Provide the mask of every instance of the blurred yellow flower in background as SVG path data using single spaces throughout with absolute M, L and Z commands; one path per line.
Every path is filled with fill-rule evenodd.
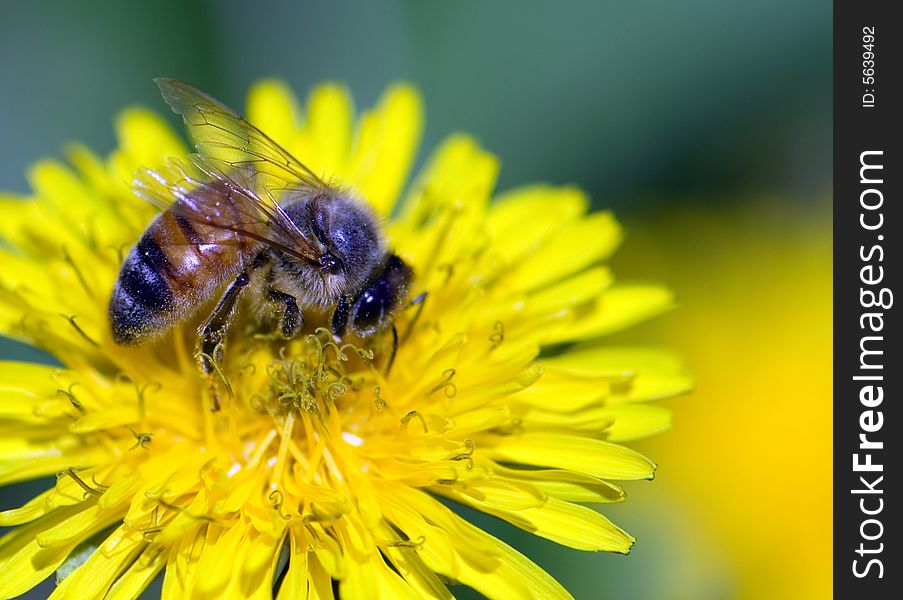
M 119 146 L 105 162 L 80 145 L 69 150 L 70 167 L 48 159 L 31 170 L 34 198 L 2 198 L 0 297 L 0 332 L 48 350 L 62 367 L 4 362 L 0 374 L 0 484 L 58 473 L 57 484 L 22 507 L 0 513 L 0 525 L 19 526 L 0 539 L 0 596 L 16 596 L 58 571 L 57 597 L 134 598 L 163 570 L 163 597 L 449 597 L 448 583 L 467 585 L 492 598 L 569 596 L 557 582 L 519 552 L 460 517 L 444 500 L 474 508 L 555 542 L 582 550 L 628 552 L 634 539 L 585 503 L 618 502 L 625 494 L 615 481 L 652 478 L 655 465 L 623 444 L 667 428 L 671 413 L 644 402 L 684 392 L 691 384 L 678 361 L 662 350 L 604 345 L 599 339 L 671 307 L 671 292 L 656 284 L 616 283 L 606 262 L 621 241 L 620 227 L 609 213 L 587 214 L 588 200 L 575 188 L 536 185 L 510 191 L 491 201 L 498 161 L 467 136 L 453 136 L 440 147 L 394 211 L 416 152 L 421 125 L 420 96 L 408 86 L 390 87 L 376 108 L 355 119 L 349 95 L 332 84 L 313 90 L 303 122 L 286 87 L 270 80 L 251 90 L 248 118 L 318 173 L 328 173 L 355 188 L 387 221 L 391 245 L 417 273 L 416 288 L 430 293 L 419 320 L 401 315 L 399 329 L 409 328 L 389 376 L 375 366 L 387 348 L 338 345 L 316 330 L 288 343 L 234 331 L 222 370 L 223 410 L 207 411 L 209 390 L 192 357 L 195 333 L 190 323 L 151 345 L 125 349 L 111 342 L 106 305 L 123 256 L 155 213 L 128 188 L 134 171 L 186 153 L 185 146 L 157 115 L 141 109 L 125 111 L 117 122 Z
M 683 521 L 680 531 L 693 537 L 680 543 L 688 549 L 680 561 L 683 572 L 663 598 L 828 599 L 832 588 L 832 240 L 830 203 L 813 204 L 805 209 L 757 199 L 745 205 L 666 212 L 648 221 L 638 221 L 629 227 L 629 239 L 617 262 L 620 270 L 647 275 L 667 273 L 679 297 L 678 315 L 648 323 L 635 334 L 658 339 L 680 350 L 699 384 L 691 395 L 680 399 L 679 417 L 666 435 L 645 441 L 638 447 L 653 454 L 667 450 L 668 460 L 658 474 L 655 489 L 644 491 L 645 501 L 669 507 L 670 518 Z M 702 590 L 721 589 L 712 596 Z

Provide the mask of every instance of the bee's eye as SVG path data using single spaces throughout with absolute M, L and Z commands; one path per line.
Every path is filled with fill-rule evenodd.
M 368 330 L 377 326 L 382 318 L 383 308 L 383 298 L 378 294 L 383 290 L 377 289 L 370 289 L 363 293 L 356 308 L 356 312 L 353 317 L 355 330 L 362 331 Z

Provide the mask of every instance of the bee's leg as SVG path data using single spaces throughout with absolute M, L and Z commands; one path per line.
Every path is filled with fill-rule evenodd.
M 417 306 L 416 312 L 414 316 L 411 320 L 402 338 L 402 341 L 406 341 L 420 317 L 425 305 L 425 301 L 428 295 L 428 291 L 424 291 L 410 301 L 408 307 Z
M 348 298 L 345 296 L 341 296 L 332 317 L 332 332 L 336 342 L 339 343 L 344 335 L 347 325 L 348 317 L 350 308 Z
M 303 318 L 295 297 L 291 295 L 269 287 L 266 291 L 268 298 L 273 301 L 282 303 L 284 306 L 284 310 L 280 326 L 280 334 L 287 339 L 293 338 L 301 328 L 303 324 Z
M 210 373 L 214 370 L 211 361 L 219 362 L 222 357 L 221 345 L 225 338 L 230 319 L 241 291 L 248 285 L 250 278 L 248 272 L 242 272 L 229 286 L 220 299 L 211 315 L 199 330 L 199 334 L 201 338 L 202 368 L 206 373 Z

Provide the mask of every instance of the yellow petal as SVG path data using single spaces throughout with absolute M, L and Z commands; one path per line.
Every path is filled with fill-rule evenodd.
M 534 487 L 544 493 L 563 501 L 591 503 L 621 502 L 625 497 L 623 489 L 612 483 L 582 474 L 570 471 L 543 469 L 515 469 L 494 465 L 492 469 L 497 475 L 506 478 L 527 481 Z
M 256 532 L 251 534 L 250 539 L 245 541 L 246 549 L 244 553 L 244 557 L 235 573 L 230 586 L 232 593 L 227 593 L 227 597 L 234 597 L 238 594 L 248 598 L 272 598 L 273 579 L 278 560 L 278 555 L 282 545 L 282 538 Z
M 504 264 L 508 264 L 537 249 L 555 232 L 584 213 L 589 205 L 589 201 L 584 192 L 574 187 L 568 186 L 556 187 L 538 184 L 514 189 L 498 196 L 487 215 L 487 227 L 493 238 L 492 252 L 497 252 Z
M 640 454 L 623 446 L 599 440 L 566 435 L 547 433 L 526 433 L 526 434 L 495 438 L 495 444 L 483 448 L 488 456 L 496 460 L 539 466 L 567 469 L 601 478 L 622 479 L 652 479 L 656 465 Z
M 325 84 L 313 89 L 308 99 L 307 112 L 307 121 L 301 133 L 309 147 L 310 165 L 319 174 L 328 178 L 344 175 L 349 157 L 353 116 L 352 100 L 346 88 L 335 84 Z
M 286 574 L 278 591 L 277 600 L 289 600 L 295 598 L 308 598 L 308 559 L 309 555 L 305 546 L 306 539 L 303 533 L 296 529 L 291 529 L 288 534 L 289 544 L 289 553 Z
M 693 380 L 685 371 L 679 358 L 672 353 L 655 348 L 589 345 L 576 347 L 572 350 L 556 357 L 547 359 L 543 363 L 549 375 L 555 373 L 565 377 L 610 377 L 617 389 L 617 393 L 608 399 L 608 403 L 624 401 L 644 401 L 664 398 L 687 392 L 692 388 Z
M 3 194 L 0 198 L 0 210 L 6 218 L 0 219 L 0 247 L 5 246 L 10 243 L 16 247 L 27 251 L 31 254 L 44 254 L 45 248 L 39 243 L 34 243 L 28 223 L 39 222 L 40 216 L 37 202 L 30 198 L 9 195 Z
M 517 290 L 532 290 L 564 278 L 608 257 L 618 246 L 622 237 L 621 228 L 610 212 L 593 213 L 586 218 L 568 223 L 559 230 L 536 252 L 532 254 L 506 276 L 506 280 Z
M 108 168 L 111 183 L 120 199 L 131 199 L 120 203 L 120 208 L 124 214 L 130 214 L 130 222 L 138 224 L 143 220 L 145 226 L 150 217 L 155 211 L 150 204 L 139 200 L 132 192 L 132 184 L 136 171 L 141 167 L 158 168 L 164 165 L 167 158 L 187 155 L 187 148 L 165 121 L 158 114 L 142 108 L 133 108 L 122 111 L 115 122 L 118 147 L 108 158 Z
M 478 482 L 468 484 L 461 489 L 450 486 L 439 486 L 432 488 L 436 493 L 500 518 L 520 528 L 539 536 L 576 549 L 590 551 L 605 551 L 628 553 L 635 540 L 599 513 L 586 507 L 552 498 L 546 498 L 539 502 L 535 501 L 530 505 L 516 506 L 497 494 L 485 495 L 480 499 L 466 490 L 473 485 L 483 491 L 490 489 Z
M 454 580 L 471 587 L 489 598 L 572 598 L 562 586 L 539 567 L 515 550 L 456 515 L 435 499 L 420 491 L 400 486 L 394 495 L 403 505 L 393 504 L 387 511 L 405 515 L 394 523 L 412 539 L 424 538 L 417 552 L 431 569 Z M 435 524 L 435 528 L 427 525 L 425 519 Z
M 121 526 L 108 537 L 98 549 L 89 556 L 87 560 L 57 586 L 50 596 L 51 599 L 74 598 L 102 598 L 113 583 L 117 576 L 129 567 L 147 544 L 140 533 L 126 526 Z
M 63 546 L 43 548 L 37 542 L 36 535 L 79 512 L 79 508 L 73 507 L 58 510 L 28 524 L 15 528 L 0 539 L 0 579 L 3 583 L 2 593 L 7 597 L 14 597 L 26 592 L 52 574 L 65 560 L 80 540 L 75 540 Z
M 500 478 L 491 479 L 454 482 L 439 486 L 435 486 L 431 489 L 438 494 L 445 495 L 460 502 L 464 501 L 484 508 L 489 507 L 509 511 L 523 511 L 543 506 L 549 498 L 535 487 L 526 482 L 520 481 L 513 481 Z
M 37 543 L 43 547 L 65 546 L 73 542 L 77 542 L 87 538 L 89 532 L 97 529 L 98 525 L 107 526 L 119 519 L 120 515 L 114 514 L 108 511 L 104 511 L 95 503 L 47 528 L 36 536 Z
M 207 526 L 193 528 L 194 529 L 175 541 L 176 547 L 169 553 L 161 593 L 161 600 L 180 600 L 191 596 L 194 584 L 194 579 L 198 572 L 199 561 L 206 544 L 206 538 Z
M 0 361 L 0 418 L 29 422 L 47 422 L 36 413 L 37 407 L 49 398 L 56 395 L 56 391 L 60 386 L 51 378 L 59 371 L 59 367 L 9 361 Z
M 416 89 L 400 83 L 388 89 L 383 95 L 377 108 L 364 114 L 361 119 L 357 140 L 353 153 L 352 182 L 380 215 L 387 216 L 391 213 L 416 156 L 422 130 L 423 112 L 421 98 Z
M 84 234 L 86 225 L 85 213 L 91 213 L 90 209 L 98 203 L 97 196 L 68 168 L 57 161 L 50 159 L 45 159 L 36 163 L 29 171 L 29 181 L 32 187 L 42 200 L 42 207 L 52 212 L 52 216 L 65 222 L 71 223 L 70 231 Z
M 589 376 L 576 376 L 558 369 L 557 364 L 552 366 L 547 358 L 542 364 L 544 369 L 542 377 L 531 386 L 518 394 L 516 398 L 518 402 L 523 402 L 542 409 L 552 410 L 568 413 L 593 405 L 600 405 L 600 399 L 610 394 L 611 384 L 611 378 L 605 375 Z
M 126 475 L 115 479 L 98 500 L 98 504 L 101 509 L 109 509 L 125 503 L 131 499 L 138 487 L 139 482 L 139 478 L 133 475 Z
M 0 527 L 5 527 L 23 524 L 32 521 L 49 513 L 57 508 L 47 502 L 48 498 L 51 494 L 53 490 L 47 490 L 30 500 L 20 508 L 7 510 L 0 512 Z
M 423 561 L 416 550 L 416 540 L 413 546 L 401 539 L 396 531 L 384 522 L 379 526 L 379 533 L 385 539 L 391 541 L 388 545 L 381 547 L 381 551 L 394 568 L 421 598 L 429 597 L 449 600 L 452 598 L 451 593 L 438 577 Z
M 452 257 L 457 258 L 459 249 L 465 242 L 473 243 L 472 237 L 477 229 L 481 229 L 489 199 L 499 168 L 498 159 L 484 151 L 472 137 L 458 134 L 447 138 L 431 157 L 405 202 L 399 226 L 416 227 L 434 217 L 442 240 L 440 257 L 435 260 L 440 264 Z M 457 235 L 463 235 L 467 239 L 458 239 Z
M 73 465 L 97 465 L 109 457 L 104 447 L 85 445 L 84 441 L 74 436 L 62 435 L 48 440 L 40 439 L 37 435 L 25 433 L 26 437 L 14 437 L 5 436 L 0 439 L 0 483 L 4 484 L 59 472 Z
M 136 600 L 167 563 L 168 550 L 161 548 L 146 551 L 136 557 L 134 561 L 115 581 L 105 596 L 105 600 Z
M 605 267 L 594 267 L 553 285 L 539 289 L 529 295 L 527 313 L 533 315 L 538 315 L 566 308 L 570 308 L 589 301 L 598 297 L 613 284 L 614 278 L 610 270 Z
M 528 388 L 540 379 L 543 374 L 543 369 L 541 365 L 533 364 L 508 379 L 486 382 L 479 382 L 478 387 L 474 389 L 467 387 L 462 383 L 459 389 L 468 391 L 455 399 L 454 407 L 463 411 L 481 406 L 490 400 L 498 400 L 506 398 Z M 461 377 L 462 382 L 466 382 L 466 377 Z
M 596 304 L 595 308 L 586 314 L 581 316 L 573 323 L 547 337 L 546 343 L 557 343 L 567 341 L 585 340 L 610 334 L 624 329 L 662 313 L 674 306 L 674 296 L 672 291 L 665 287 L 657 284 L 631 283 L 619 283 L 608 289 Z
M 107 201 L 107 209 L 116 209 L 116 203 L 106 195 L 111 191 L 109 187 L 109 175 L 101 158 L 86 146 L 76 142 L 66 144 L 65 155 L 67 159 L 77 170 L 82 180 L 94 191 L 94 195 L 99 197 L 95 201 Z M 97 190 L 108 193 L 106 194 L 96 194 Z
M 490 536 L 469 523 L 462 521 L 462 527 L 469 529 L 477 536 L 491 542 L 494 546 L 494 554 L 499 560 L 498 568 L 489 573 L 481 573 L 467 568 L 461 574 L 460 581 L 472 587 L 489 598 L 505 599 L 510 598 L 521 598 L 568 599 L 573 597 L 558 582 L 536 564 L 505 543 Z
M 569 413 L 556 410 L 552 407 L 548 410 L 533 407 L 521 415 L 521 424 L 529 431 L 553 431 L 580 433 L 584 432 L 592 437 L 597 437 L 603 432 L 607 432 L 614 422 L 614 417 L 607 413 L 602 406 L 596 406 Z
M 250 529 L 248 525 L 243 523 L 237 523 L 216 535 L 208 534 L 208 538 L 196 570 L 204 576 L 195 581 L 195 592 L 204 595 L 217 596 L 224 590 L 229 583 L 233 575 L 233 569 L 222 569 L 222 565 L 233 564 L 239 564 L 244 554 L 245 542 Z
M 292 152 L 299 125 L 299 112 L 294 95 L 289 87 L 285 82 L 275 79 L 268 79 L 259 82 L 252 87 L 248 95 L 247 106 L 247 120 L 283 147 Z
M 388 568 L 378 552 L 374 552 L 365 563 L 356 563 L 349 571 L 348 576 L 340 582 L 339 591 L 339 597 L 354 600 L 376 600 L 382 598 L 404 598 L 415 600 L 419 597 L 409 585 L 396 573 Z
M 142 108 L 131 108 L 120 113 L 115 122 L 118 147 L 131 164 L 138 166 L 155 167 L 161 165 L 166 158 L 174 156 L 185 156 L 186 147 L 178 136 L 158 113 Z M 129 184 L 132 173 L 127 173 Z
M 605 408 L 603 413 L 613 419 L 612 425 L 607 429 L 606 439 L 612 442 L 624 442 L 643 438 L 668 429 L 671 424 L 671 411 L 662 407 L 645 404 L 621 404 Z
M 137 406 L 122 405 L 122 406 L 108 408 L 102 412 L 91 412 L 81 417 L 71 424 L 70 431 L 74 433 L 86 433 L 118 427 L 129 424 L 137 423 L 140 418 L 139 410 Z

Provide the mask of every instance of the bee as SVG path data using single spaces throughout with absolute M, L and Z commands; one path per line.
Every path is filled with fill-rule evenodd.
M 331 331 L 338 341 L 350 330 L 363 339 L 391 327 L 393 338 L 392 361 L 399 339 L 392 320 L 407 298 L 414 272 L 400 257 L 389 250 L 379 219 L 366 202 L 347 189 L 323 180 L 266 135 L 223 104 L 184 82 L 162 78 L 155 80 L 167 104 L 182 117 L 199 151 L 185 160 L 171 159 L 164 170 L 140 169 L 133 184 L 136 194 L 162 209 L 125 258 L 110 298 L 109 314 L 114 342 L 132 346 L 158 336 L 194 315 L 216 292 L 223 290 L 211 313 L 198 329 L 201 366 L 208 373 L 222 357 L 222 346 L 241 297 L 249 295 L 258 318 L 270 315 L 280 336 L 291 339 L 301 331 L 307 313 L 330 316 Z

